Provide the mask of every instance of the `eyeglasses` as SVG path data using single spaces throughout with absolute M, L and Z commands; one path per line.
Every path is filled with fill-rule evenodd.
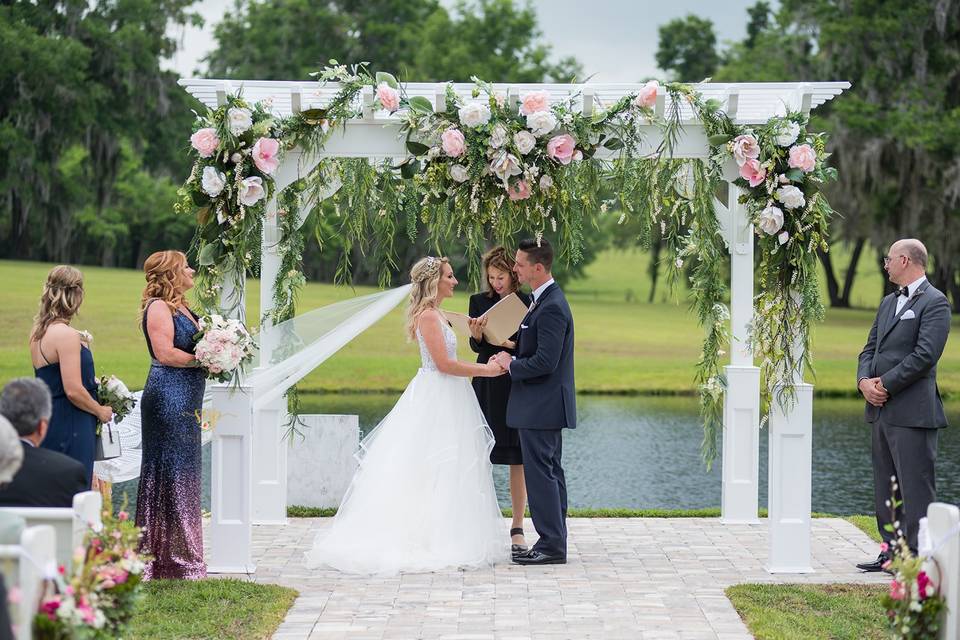
M 894 258 L 907 257 L 907 258 L 909 262 L 909 257 L 905 256 L 901 254 L 902 255 L 892 256 L 886 256 L 883 258 L 883 262 L 884 266 L 888 266 L 890 263 Z

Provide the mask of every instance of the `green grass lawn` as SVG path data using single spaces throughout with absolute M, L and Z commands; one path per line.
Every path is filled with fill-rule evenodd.
M 588 267 L 586 277 L 570 284 L 566 289 L 577 324 L 576 361 L 579 392 L 628 393 L 693 393 L 693 370 L 700 351 L 702 332 L 687 307 L 684 287 L 671 294 L 662 281 L 653 304 L 646 303 L 650 285 L 646 272 L 649 256 L 640 252 L 607 251 Z M 136 318 L 143 277 L 139 271 L 84 267 L 87 298 L 74 326 L 93 332 L 98 373 L 119 375 L 134 390 L 142 387 L 150 363 Z M 419 360 L 417 348 L 404 340 L 402 307 L 393 311 L 304 379 L 301 387 L 307 391 L 375 391 L 403 389 L 417 369 Z M 0 382 L 32 373 L 26 342 L 48 264 L 0 261 L 0 276 L 4 289 L 0 318 Z M 853 394 L 857 358 L 875 315 L 873 309 L 828 310 L 827 322 L 816 328 L 813 348 L 817 368 L 815 382 L 817 393 Z M 351 289 L 313 283 L 306 286 L 298 307 L 304 311 L 375 290 L 370 288 Z M 940 363 L 939 380 L 941 390 L 947 394 L 960 394 L 960 345 L 952 339 Z M 865 304 L 879 295 L 880 277 L 864 257 L 853 299 Z M 259 282 L 249 281 L 247 298 L 248 318 L 258 318 Z M 469 292 L 463 287 L 447 305 L 452 310 L 465 311 Z M 473 357 L 467 347 L 461 347 L 461 358 Z
M 880 597 L 888 588 L 884 586 L 843 584 L 821 585 L 798 585 L 745 584 L 728 587 L 725 592 L 756 640 L 793 640 L 799 638 L 807 640 L 878 640 L 888 637 L 885 614 L 880 602 Z
M 229 638 L 239 640 L 259 640 L 271 637 L 286 615 L 298 594 L 295 590 L 275 585 L 254 583 L 240 580 L 213 578 L 199 581 L 157 580 L 144 583 L 144 597 L 140 600 L 131 622 L 128 639 L 188 639 Z

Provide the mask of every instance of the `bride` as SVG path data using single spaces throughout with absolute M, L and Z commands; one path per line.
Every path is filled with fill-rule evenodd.
M 474 568 L 509 559 L 507 531 L 496 499 L 489 456 L 494 440 L 467 376 L 496 377 L 505 372 L 497 363 L 479 364 L 460 362 L 456 355 L 456 336 L 438 309 L 443 300 L 452 296 L 457 281 L 447 258 L 426 257 L 418 261 L 410 271 L 412 285 L 407 313 L 407 332 L 419 345 L 423 364 L 389 414 L 362 442 L 357 456 L 360 463 L 330 528 L 319 533 L 306 557 L 308 567 L 328 566 L 347 573 L 378 574 L 431 571 L 447 567 Z

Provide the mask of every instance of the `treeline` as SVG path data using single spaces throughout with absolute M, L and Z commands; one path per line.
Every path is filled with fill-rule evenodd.
M 0 142 L 5 161 L 0 167 L 0 257 L 137 268 L 153 249 L 189 246 L 195 221 L 172 213 L 176 190 L 188 170 L 187 143 L 196 102 L 175 84 L 176 76 L 160 64 L 176 50 L 168 25 L 198 23 L 189 0 L 128 0 L 122 3 L 11 2 L 0 5 L 0 44 L 7 55 L 0 73 Z M 782 0 L 775 12 L 767 2 L 758 2 L 744 15 L 748 33 L 742 41 L 719 47 L 710 21 L 693 15 L 661 26 L 657 63 L 671 78 L 686 81 L 782 81 L 851 80 L 854 89 L 816 111 L 814 127 L 831 132 L 832 162 L 840 171 L 840 182 L 828 187 L 828 198 L 840 214 L 832 226 L 833 242 L 848 244 L 851 264 L 867 258 L 882 270 L 882 257 L 892 239 L 913 235 L 924 240 L 932 254 L 931 279 L 960 305 L 960 4 L 935 0 L 847 2 L 840 0 Z M 392 0 L 308 2 L 303 0 L 241 0 L 214 29 L 215 46 L 197 73 L 213 78 L 306 79 L 329 59 L 369 62 L 372 68 L 396 71 L 402 80 L 467 81 L 473 76 L 512 82 L 566 82 L 583 77 L 576 59 L 557 59 L 539 31 L 534 9 L 515 0 L 471 0 L 447 9 L 436 0 Z M 822 258 L 832 305 L 848 306 L 856 272 L 827 253 Z M 637 233 L 609 225 L 592 233 L 586 260 L 607 245 L 633 245 Z M 335 251 L 321 251 L 308 243 L 305 270 L 312 279 L 330 280 L 335 270 Z M 399 237 L 401 265 L 430 249 Z M 376 281 L 359 254 L 353 256 L 356 282 Z

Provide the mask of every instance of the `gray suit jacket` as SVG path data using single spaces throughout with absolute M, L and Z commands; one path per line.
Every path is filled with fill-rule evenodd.
M 895 316 L 897 297 L 895 293 L 886 296 L 881 303 L 866 344 L 859 357 L 858 380 L 879 376 L 890 397 L 881 409 L 866 403 L 865 415 L 867 422 L 882 421 L 885 425 L 905 427 L 940 428 L 948 426 L 936 381 L 937 363 L 944 349 L 950 328 L 950 306 L 944 294 L 931 285 L 925 280 Z M 903 319 L 908 310 L 912 311 L 914 318 Z

